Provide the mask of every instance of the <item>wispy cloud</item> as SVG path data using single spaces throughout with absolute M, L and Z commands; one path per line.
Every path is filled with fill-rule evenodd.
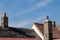
M 16 23 L 10 23 L 9 25 L 12 27 L 21 27 L 25 26 L 28 22 L 26 19 L 25 21 L 21 21 Z
M 45 6 L 51 2 L 53 1 L 51 0 L 44 0 L 40 2 L 28 8 L 27 8 L 22 11 L 20 11 L 13 16 L 19 16 L 19 15 L 27 13 L 37 9 Z
M 11 23 L 10 26 L 13 27 L 23 27 L 30 24 L 40 21 L 42 21 L 45 17 L 47 14 L 45 14 L 43 15 L 38 17 L 34 19 L 26 19 L 23 21 L 22 21 L 15 23 Z

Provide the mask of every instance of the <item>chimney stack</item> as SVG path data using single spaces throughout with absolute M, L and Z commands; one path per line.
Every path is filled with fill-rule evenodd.
M 56 27 L 56 21 L 51 22 L 53 23 L 53 27 Z
M 52 40 L 52 21 L 49 20 L 49 16 L 46 16 L 46 20 L 44 22 L 44 40 Z
M 8 17 L 6 16 L 6 12 L 5 12 L 3 17 L 1 19 L 1 23 L 2 29 L 7 28 L 8 28 Z

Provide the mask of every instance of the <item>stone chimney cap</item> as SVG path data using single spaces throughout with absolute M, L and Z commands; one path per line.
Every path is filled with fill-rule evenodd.
M 53 25 L 55 28 L 56 24 L 56 21 L 53 21 Z
M 47 21 L 49 18 L 48 14 L 46 17 Z
M 6 11 L 4 14 L 5 18 L 6 16 Z
M 47 22 L 51 22 L 53 21 L 49 20 L 49 16 L 47 14 L 46 19 L 44 22 L 44 23 Z

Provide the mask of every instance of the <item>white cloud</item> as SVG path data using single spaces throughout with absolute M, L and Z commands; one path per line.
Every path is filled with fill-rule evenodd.
M 27 13 L 37 9 L 45 6 L 51 2 L 53 1 L 51 0 L 44 0 L 28 8 L 24 9 L 24 11 L 20 11 L 13 16 L 19 16 L 19 15 Z
M 10 26 L 13 27 L 23 27 L 29 24 L 30 24 L 43 20 L 46 15 L 45 13 L 44 15 L 40 16 L 35 19 L 26 19 L 23 21 L 22 21 L 15 23 L 11 23 Z
M 12 27 L 22 27 L 28 24 L 29 21 L 27 20 L 23 21 L 22 21 L 15 23 L 10 23 L 9 25 Z

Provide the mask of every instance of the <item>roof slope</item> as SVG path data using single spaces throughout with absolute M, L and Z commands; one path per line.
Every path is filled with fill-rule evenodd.
M 3 37 L 16 38 L 38 38 L 39 36 L 35 33 L 33 29 L 29 29 L 19 28 L 15 28 L 9 27 L 3 30 L 2 29 L 0 26 L 0 38 Z
M 35 38 L 0 38 L 0 40 L 39 40 L 41 39 Z
M 35 24 L 44 35 L 44 29 L 43 24 L 35 23 Z
M 57 27 L 52 27 L 52 33 L 53 39 L 60 39 L 60 29 L 59 31 Z M 35 24 L 40 30 L 44 35 L 44 25 L 43 24 L 35 23 Z
M 52 29 L 54 30 L 52 30 L 53 34 L 53 39 L 60 39 L 60 32 L 57 27 L 53 27 Z

